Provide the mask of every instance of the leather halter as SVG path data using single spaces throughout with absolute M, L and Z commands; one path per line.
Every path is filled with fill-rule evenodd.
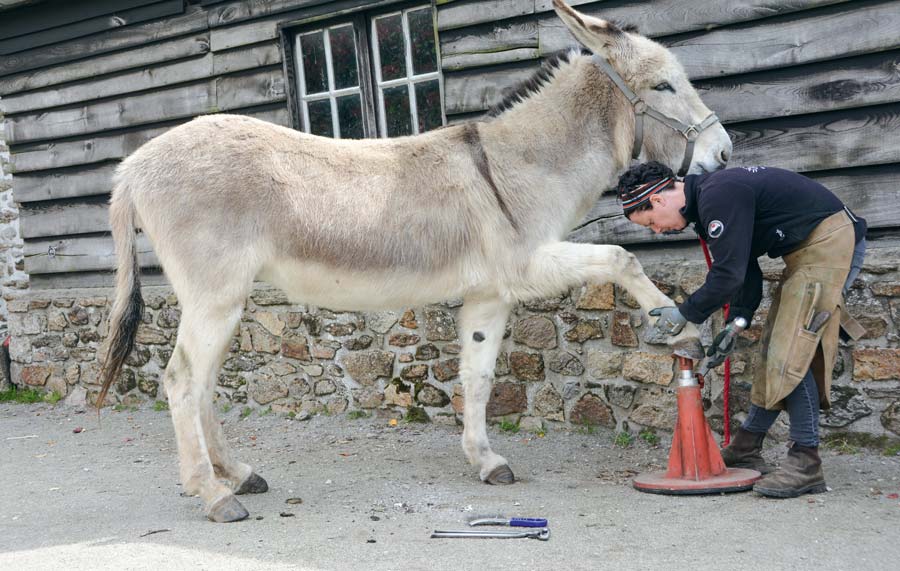
M 699 123 L 689 125 L 661 113 L 649 106 L 627 86 L 621 76 L 616 72 L 605 58 L 595 54 L 591 57 L 594 62 L 614 83 L 631 103 L 635 114 L 634 140 L 632 152 L 632 159 L 638 159 L 643 143 L 643 116 L 647 115 L 669 127 L 683 136 L 686 141 L 685 155 L 677 175 L 681 177 L 685 176 L 691 164 L 695 142 L 703 131 L 715 124 L 720 123 L 718 118 L 713 112 Z

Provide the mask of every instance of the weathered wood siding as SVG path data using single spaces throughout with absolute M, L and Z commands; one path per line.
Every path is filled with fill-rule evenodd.
M 796 170 L 822 182 L 867 219 L 875 234 L 900 227 L 900 22 L 900 1 L 786 0 L 655 0 L 642 3 L 576 0 L 570 3 L 586 13 L 637 26 L 641 32 L 670 47 L 677 55 L 706 102 L 719 115 L 736 144 L 731 166 L 766 164 Z M 479 116 L 501 99 L 504 90 L 531 75 L 543 57 L 577 44 L 552 10 L 552 0 L 462 0 L 438 3 L 438 21 L 448 120 Z M 626 244 L 694 239 L 694 233 L 659 237 L 624 220 L 615 198 L 608 195 L 597 204 L 588 218 L 602 217 L 599 221 L 574 231 L 571 240 Z
M 50 9 L 58 4 L 41 3 L 3 14 L 0 24 L 0 105 L 6 114 L 5 137 L 11 148 L 15 200 L 21 204 L 20 219 L 26 257 L 25 266 L 34 287 L 108 285 L 113 264 L 112 242 L 108 233 L 107 204 L 115 164 L 147 140 L 197 115 L 224 111 L 255 116 L 278 124 L 289 125 L 278 23 L 294 19 L 310 6 L 329 4 L 321 0 L 286 0 L 267 2 L 208 0 L 127 0 L 123 1 L 91 0 L 73 8 Z M 149 268 L 157 263 L 147 243 L 141 242 L 141 264 Z
M 44 2 L 5 12 L 0 27 L 0 106 L 6 112 L 5 137 L 11 147 L 15 198 L 21 205 L 21 229 L 26 242 L 26 267 L 34 287 L 109 285 L 112 245 L 106 218 L 106 204 L 116 163 L 154 136 L 199 114 L 224 111 L 252 115 L 287 126 L 289 122 L 278 24 L 303 17 L 343 12 L 385 0 L 274 0 L 263 2 L 244 0 L 88 0 L 71 9 L 48 10 Z M 655 0 L 648 3 L 573 1 L 584 12 L 632 24 L 676 51 L 709 106 L 716 110 L 735 140 L 734 165 L 766 164 L 796 169 L 824 182 L 880 230 L 899 226 L 900 114 L 900 0 L 862 1 L 820 0 Z M 530 76 L 545 56 L 575 43 L 552 11 L 551 0 L 436 0 L 448 120 L 479 116 L 501 97 L 503 90 Z M 603 219 L 573 232 L 572 239 L 629 244 L 683 240 L 690 235 L 659 238 L 622 220 L 615 199 L 606 196 L 591 213 Z M 156 263 L 149 249 L 140 261 L 149 268 Z

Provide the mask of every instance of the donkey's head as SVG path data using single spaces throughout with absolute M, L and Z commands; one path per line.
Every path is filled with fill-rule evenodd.
M 724 167 L 731 155 L 732 144 L 725 130 L 702 101 L 690 82 L 683 68 L 672 53 L 661 45 L 638 34 L 626 31 L 610 22 L 578 12 L 561 0 L 553 0 L 556 12 L 578 41 L 595 54 L 594 61 L 618 86 L 635 108 L 635 130 L 634 153 L 639 153 L 642 161 L 656 160 L 665 164 L 680 174 L 710 172 Z

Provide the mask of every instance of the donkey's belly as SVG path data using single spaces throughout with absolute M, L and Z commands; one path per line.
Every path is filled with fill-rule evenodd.
M 365 271 L 355 272 L 343 269 L 332 268 L 316 263 L 283 260 L 263 269 L 257 277 L 283 290 L 293 302 L 314 305 L 335 310 L 362 311 L 396 309 L 433 303 L 462 296 L 480 280 L 464 277 L 460 271 L 449 269 L 431 274 L 413 274 L 405 272 L 381 272 Z

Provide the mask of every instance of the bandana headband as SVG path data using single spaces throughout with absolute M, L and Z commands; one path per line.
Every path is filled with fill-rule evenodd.
M 624 213 L 627 214 L 639 207 L 650 199 L 650 197 L 669 186 L 675 179 L 671 177 L 667 177 L 659 180 L 646 183 L 640 186 L 635 189 L 635 195 L 623 201 L 622 205 Z

